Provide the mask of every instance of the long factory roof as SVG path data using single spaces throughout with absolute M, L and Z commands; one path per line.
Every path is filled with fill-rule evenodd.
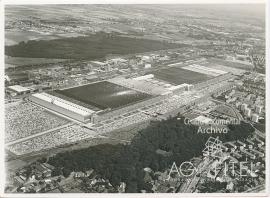
M 89 109 L 73 103 L 60 98 L 46 93 L 35 93 L 37 94 L 33 94 L 32 96 L 50 103 L 68 110 L 79 114 L 83 116 L 88 116 L 95 112 L 95 111 Z
M 19 85 L 12 85 L 14 86 L 9 86 L 8 88 L 19 93 L 29 91 L 31 90 L 27 88 Z

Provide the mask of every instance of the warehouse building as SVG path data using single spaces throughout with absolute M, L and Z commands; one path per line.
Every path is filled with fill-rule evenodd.
M 252 119 L 252 121 L 257 123 L 259 120 L 259 115 L 257 114 L 252 114 L 251 121 Z
M 258 106 L 258 104 L 255 109 L 256 113 L 260 114 L 262 111 L 262 106 Z
M 7 89 L 7 91 L 14 95 L 22 95 L 30 93 L 30 89 L 19 85 L 12 85 L 14 86 L 9 86 Z
M 241 105 L 241 109 L 244 113 L 245 109 L 247 109 L 247 104 L 243 104 Z
M 247 117 L 250 117 L 251 113 L 251 109 L 249 108 L 245 108 L 244 113 Z
M 34 102 L 44 107 L 52 110 L 56 112 L 64 115 L 73 119 L 77 120 L 81 122 L 85 122 L 89 121 L 91 116 L 95 111 L 73 103 L 58 97 L 51 95 L 47 93 L 37 93 L 32 95 L 29 99 L 33 102 Z
M 132 79 L 134 80 L 138 80 L 138 81 L 142 80 L 153 79 L 154 77 L 154 75 L 152 74 L 147 74 L 149 75 L 140 76 Z

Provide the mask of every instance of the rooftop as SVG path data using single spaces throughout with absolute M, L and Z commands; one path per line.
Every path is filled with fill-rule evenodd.
M 20 93 L 28 91 L 29 91 L 31 90 L 27 88 L 19 85 L 12 85 L 14 86 L 9 86 L 8 88 L 16 92 Z
M 85 116 L 87 116 L 95 112 L 91 110 L 76 104 L 70 102 L 60 98 L 54 96 L 46 93 L 35 93 L 37 94 L 33 94 L 32 96 L 48 102 L 54 104 L 58 106 L 69 110 L 82 115 Z

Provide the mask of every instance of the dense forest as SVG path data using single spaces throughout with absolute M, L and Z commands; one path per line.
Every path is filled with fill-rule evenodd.
M 99 32 L 99 33 L 91 35 L 75 37 L 57 39 L 51 40 L 38 40 L 40 41 L 31 40 L 27 42 L 20 42 L 19 44 L 5 47 L 5 54 L 9 56 L 16 57 L 48 58 L 73 59 L 79 59 L 92 60 L 102 58 L 109 54 L 120 55 L 145 52 L 152 51 L 162 50 L 174 48 L 178 48 L 185 45 L 169 43 L 165 41 L 160 41 L 145 39 L 132 38 L 126 37 L 122 37 L 116 34 L 110 34 Z
M 184 119 L 179 120 L 175 118 L 170 118 L 167 120 L 151 122 L 150 126 L 140 131 L 129 145 L 109 145 L 111 144 L 93 146 L 85 149 L 72 151 L 63 153 L 60 153 L 49 159 L 49 163 L 55 166 L 56 168 L 53 174 L 56 175 L 62 174 L 67 177 L 72 171 L 85 171 L 93 168 L 99 175 L 110 180 L 110 181 L 113 186 L 117 186 L 121 181 L 127 184 L 126 192 L 137 192 L 142 189 L 145 189 L 145 184 L 143 180 L 144 174 L 142 168 L 149 167 L 155 171 L 163 171 L 169 167 L 175 161 L 177 165 L 194 157 L 202 155 L 202 150 L 207 139 L 211 136 L 219 136 L 220 140 L 224 141 L 238 140 L 242 140 L 251 135 L 254 129 L 247 123 L 241 122 L 241 125 L 228 125 L 229 131 L 230 132 L 216 135 L 214 134 L 205 134 L 197 133 L 198 126 L 190 125 L 185 125 L 183 122 Z M 158 149 L 171 153 L 171 155 L 164 156 L 157 152 Z

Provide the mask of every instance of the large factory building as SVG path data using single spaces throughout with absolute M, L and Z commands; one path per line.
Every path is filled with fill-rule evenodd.
M 95 111 L 89 109 L 73 103 L 65 100 L 61 98 L 51 95 L 47 93 L 36 93 L 29 97 L 30 100 L 44 107 L 71 118 L 75 120 L 77 120 L 81 122 L 85 122 L 89 121 L 91 116 Z

